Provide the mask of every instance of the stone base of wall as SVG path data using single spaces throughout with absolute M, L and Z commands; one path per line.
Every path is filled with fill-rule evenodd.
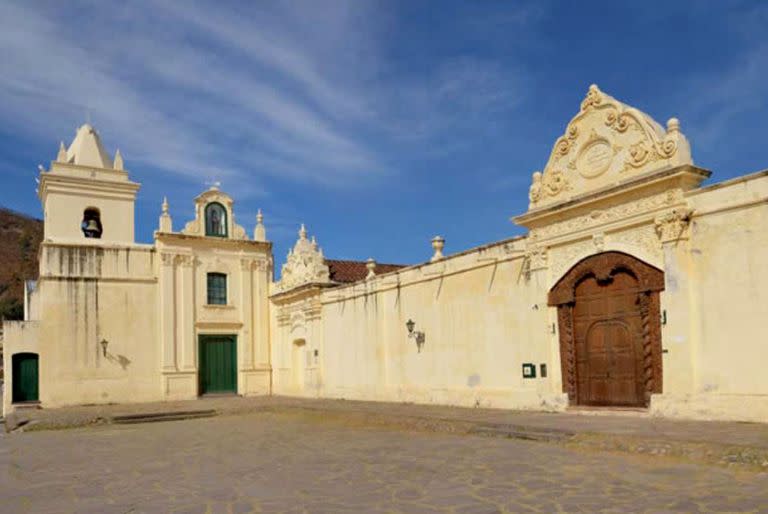
M 567 407 L 567 395 L 560 393 L 548 393 L 533 391 L 515 391 L 495 389 L 425 389 L 413 387 L 387 388 L 386 389 L 338 388 L 321 391 L 320 398 L 409 403 L 472 407 L 493 408 L 517 410 L 533 410 L 553 412 L 564 411 Z M 302 394 L 297 396 L 311 396 Z
M 165 400 L 178 400 L 193 399 L 197 397 L 198 393 L 197 376 L 197 372 L 173 372 L 167 373 L 163 372 L 163 392 Z
M 240 392 L 243 396 L 248 396 L 267 395 L 271 394 L 271 370 L 267 368 L 262 369 L 250 370 L 240 372 L 241 377 Z
M 650 409 L 651 415 L 660 417 L 705 420 L 739 421 L 756 422 L 768 422 L 768 395 L 704 394 L 676 395 L 667 393 L 652 396 Z

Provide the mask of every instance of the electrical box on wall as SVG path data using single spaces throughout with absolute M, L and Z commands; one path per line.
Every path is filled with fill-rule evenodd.
M 532 363 L 522 363 L 522 374 L 524 379 L 536 378 L 536 365 Z

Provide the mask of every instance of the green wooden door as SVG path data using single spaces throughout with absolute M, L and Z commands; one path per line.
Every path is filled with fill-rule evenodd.
M 206 335 L 199 338 L 200 346 L 200 366 L 199 370 L 200 382 L 200 394 L 213 393 L 237 393 L 236 354 L 236 336 Z
M 13 383 L 12 390 L 12 402 L 25 402 L 38 401 L 39 397 L 38 390 L 38 355 L 31 353 L 20 353 L 12 356 L 12 379 Z

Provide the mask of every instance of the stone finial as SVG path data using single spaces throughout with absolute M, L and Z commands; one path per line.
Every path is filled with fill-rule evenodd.
M 63 163 L 67 162 L 67 150 L 63 142 L 64 141 L 61 141 L 56 160 L 58 162 Z
M 263 214 L 260 208 L 257 212 L 257 222 L 256 226 L 254 230 L 254 241 L 266 241 L 266 231 L 263 222 Z
M 302 240 L 306 240 L 307 238 L 307 231 L 304 224 L 302 223 L 300 227 L 299 234 L 299 238 Z
M 668 133 L 673 132 L 679 132 L 680 130 L 680 122 L 677 118 L 673 117 L 667 121 L 667 131 Z
M 430 262 L 435 262 L 440 260 L 444 258 L 442 251 L 445 245 L 445 239 L 441 236 L 437 235 L 432 240 L 432 247 L 434 250 L 434 254 L 430 260 Z
M 166 197 L 164 197 L 161 207 L 161 215 L 159 221 L 159 232 L 164 233 L 172 233 L 172 219 L 169 213 L 169 205 Z
M 123 159 L 121 153 L 119 149 L 117 149 L 115 155 L 114 160 L 113 169 L 118 170 L 124 170 L 124 164 Z
M 376 274 L 375 275 L 376 262 L 373 258 L 369 258 L 366 262 L 366 268 L 368 271 L 366 278 L 367 279 L 373 278 Z

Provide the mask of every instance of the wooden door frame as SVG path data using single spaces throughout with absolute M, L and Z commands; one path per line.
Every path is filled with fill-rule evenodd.
M 621 252 L 609 251 L 588 257 L 575 264 L 551 289 L 548 296 L 548 305 L 557 307 L 563 392 L 567 393 L 570 404 L 575 405 L 578 400 L 578 384 L 573 313 L 575 302 L 575 290 L 580 281 L 592 275 L 599 281 L 610 281 L 616 272 L 627 271 L 638 280 L 640 310 L 642 322 L 643 377 L 645 392 L 645 405 L 649 404 L 651 395 L 661 393 L 663 385 L 661 335 L 660 302 L 659 293 L 664 290 L 664 272 L 630 255 Z
M 235 355 L 234 361 L 235 381 L 235 389 L 232 394 L 239 394 L 238 360 L 238 353 L 237 334 L 226 334 L 209 333 L 205 334 L 198 334 L 198 386 L 198 397 L 207 394 L 203 389 L 203 346 L 207 339 L 208 340 L 226 338 L 231 340 L 234 345 Z

